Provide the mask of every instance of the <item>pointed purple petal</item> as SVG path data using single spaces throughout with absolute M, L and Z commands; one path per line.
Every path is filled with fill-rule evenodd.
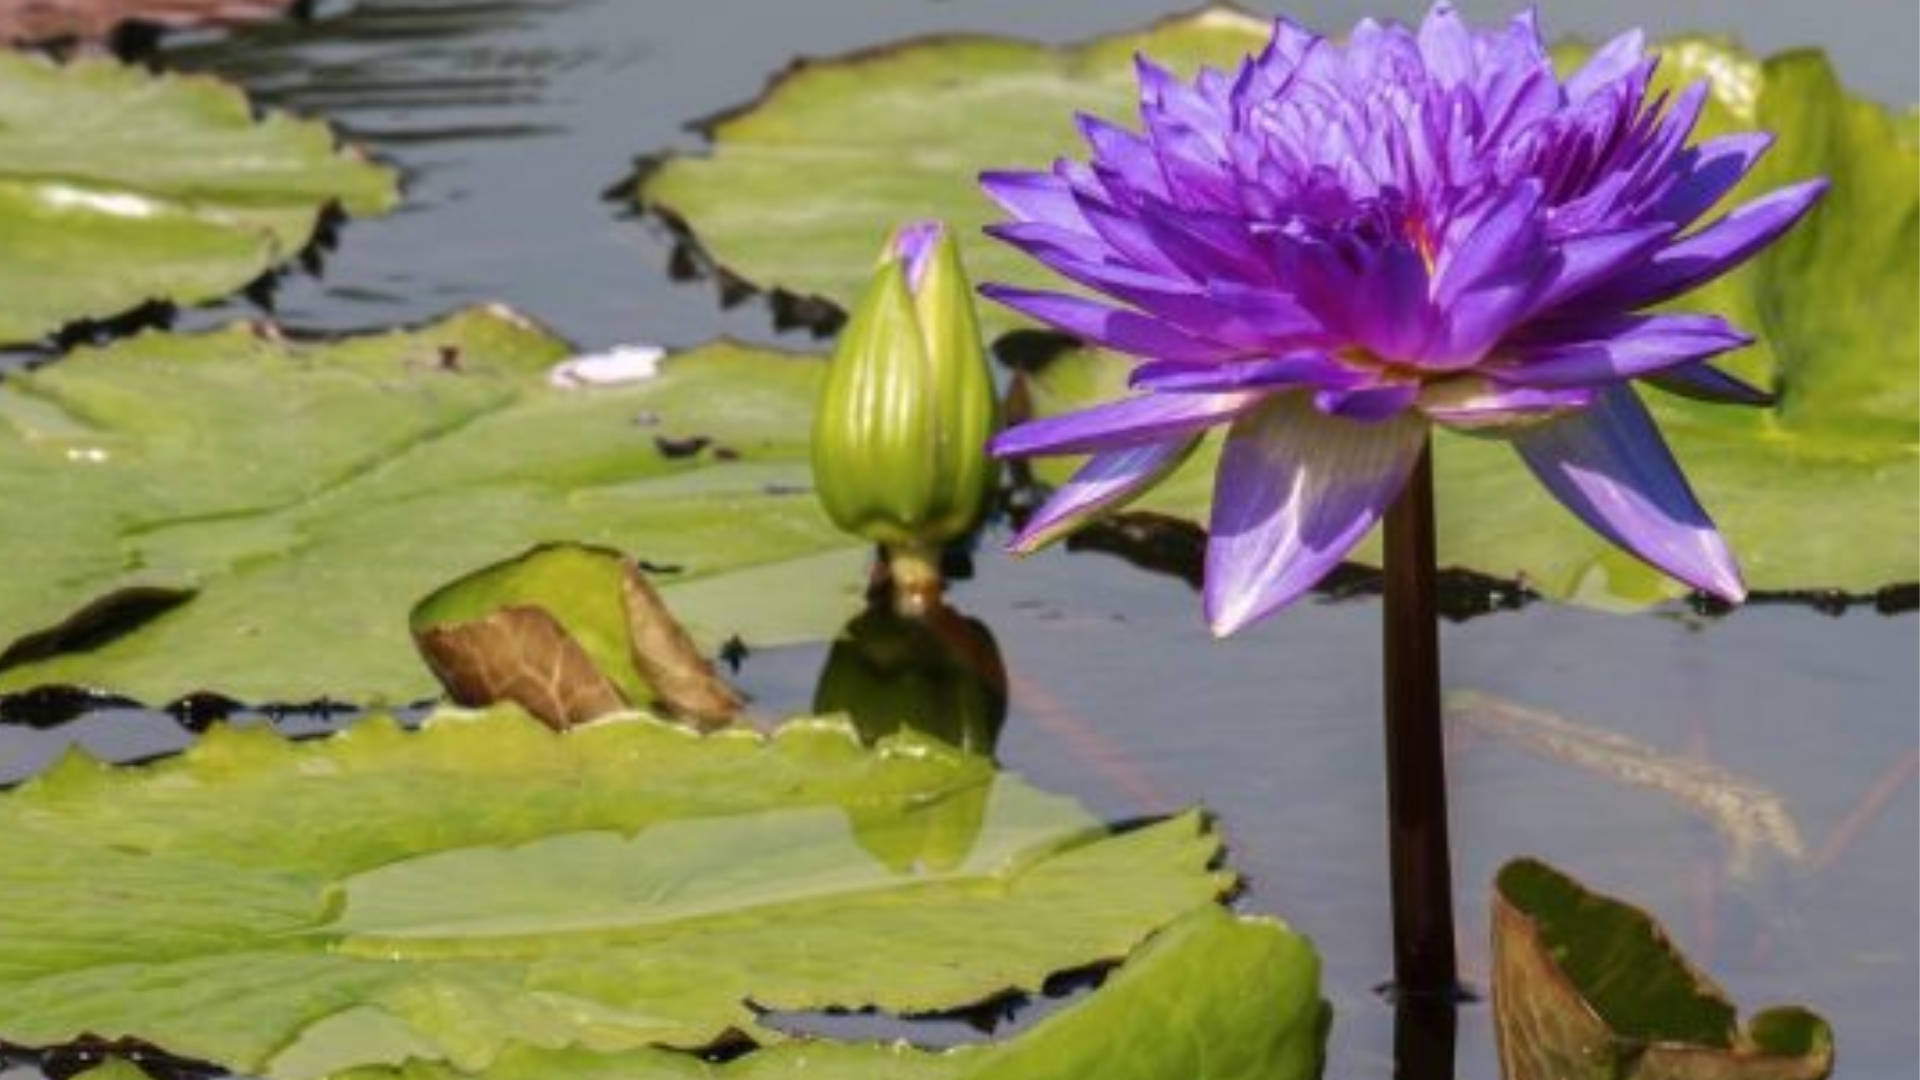
M 1441 2 L 1433 5 L 1418 29 L 1418 46 L 1427 72 L 1445 86 L 1452 86 L 1472 80 L 1477 70 L 1473 37 L 1451 3 Z
M 1698 502 L 1642 404 L 1630 388 L 1622 386 L 1606 389 L 1591 409 L 1516 432 L 1511 441 L 1534 474 L 1562 504 L 1602 536 L 1685 583 L 1734 603 L 1744 599 L 1745 590 L 1729 550 Z
M 1216 636 L 1229 634 L 1297 599 L 1331 570 L 1363 537 L 1403 485 L 1422 445 L 1426 422 L 1412 414 L 1372 425 L 1324 415 L 1313 407 L 1309 393 L 1291 393 L 1275 397 L 1236 421 L 1223 448 L 1214 497 L 1205 572 L 1205 612 Z
M 1596 294 L 1594 303 L 1614 307 L 1640 307 L 1675 297 L 1717 277 L 1751 257 L 1798 221 L 1827 188 L 1827 181 L 1821 177 L 1778 190 L 1738 208 L 1655 255 L 1644 272 L 1621 280 Z
M 1275 357 L 1256 357 L 1209 364 L 1158 362 L 1141 365 L 1131 372 L 1129 386 L 1158 392 L 1223 392 L 1290 385 L 1345 388 L 1358 385 L 1367 378 L 1365 374 L 1347 366 L 1328 354 L 1315 351 L 1302 351 Z
M 1230 419 L 1259 399 L 1256 393 L 1225 393 L 1221 394 L 1149 394 L 1116 400 L 1062 415 L 1030 421 L 1001 432 L 989 444 L 990 453 L 998 457 L 1099 452 L 1183 437 Z
M 1713 206 L 1745 176 L 1773 142 L 1772 134 L 1763 132 L 1742 132 L 1710 139 L 1684 152 L 1679 175 L 1671 187 L 1662 194 L 1653 211 L 1661 218 L 1681 227 L 1690 224 Z
M 1487 368 L 1488 373 L 1518 385 L 1544 387 L 1590 385 L 1637 377 L 1708 358 L 1749 344 L 1754 340 L 1717 316 L 1694 314 L 1614 316 L 1554 332 L 1554 340 L 1516 345 Z
M 1763 407 L 1775 404 L 1777 399 L 1774 395 L 1713 367 L 1705 362 L 1696 362 L 1667 369 L 1649 376 L 1646 380 L 1660 389 L 1679 396 L 1713 403 Z
M 1009 545 L 1009 550 L 1023 554 L 1034 552 L 1101 515 L 1118 509 L 1180 466 L 1198 443 L 1197 437 L 1151 443 L 1095 454 L 1037 510 Z
M 1080 224 L 1078 212 L 1067 184 L 1053 174 L 1041 172 L 990 171 L 979 174 L 978 181 L 985 194 L 1015 218 L 1033 221 Z
M 980 294 L 1084 341 L 1148 359 L 1194 364 L 1210 363 L 1231 358 L 1236 352 L 1221 344 L 1196 339 L 1152 317 L 1073 296 L 1023 289 L 990 283 L 979 287 Z
M 1434 290 L 1435 306 L 1446 313 L 1448 320 L 1444 343 L 1427 360 L 1437 368 L 1470 365 L 1510 330 L 1532 305 L 1542 285 L 1540 272 L 1548 255 L 1542 231 L 1542 190 L 1538 181 L 1530 179 L 1515 185 L 1473 222 L 1464 223 L 1465 235 L 1437 260 Z
M 1615 231 L 1575 237 L 1557 245 L 1558 262 L 1550 280 L 1532 306 L 1532 314 L 1549 311 L 1564 302 L 1575 298 L 1613 277 L 1640 265 L 1674 235 L 1675 225 L 1661 221 Z
M 1645 34 L 1640 29 L 1632 29 L 1617 36 L 1596 51 L 1582 67 L 1577 70 L 1566 80 L 1565 89 L 1568 100 L 1575 103 L 1583 101 L 1601 88 L 1631 73 L 1643 58 Z

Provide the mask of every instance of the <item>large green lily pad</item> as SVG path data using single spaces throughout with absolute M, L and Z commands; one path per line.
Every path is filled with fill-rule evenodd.
M 1821 1018 L 1798 1006 L 1764 1010 L 1740 1028 L 1735 1007 L 1709 977 L 1691 966 L 1649 914 L 1616 900 L 1593 892 L 1541 862 L 1525 859 L 1507 864 L 1498 875 L 1493 903 L 1494 964 L 1493 1007 L 1504 1080 L 1822 1080 L 1833 1070 L 1833 1032 Z
M 780 1043 L 755 1010 L 870 1005 L 903 1013 L 960 1007 L 1011 989 L 1035 989 L 1052 972 L 1121 957 L 1158 928 L 1222 895 L 1232 876 L 1212 868 L 1220 841 L 1196 813 L 1113 834 L 1070 801 L 1038 792 L 980 759 L 910 735 L 867 749 L 843 720 L 794 720 L 769 737 L 738 730 L 704 737 L 637 713 L 557 735 L 516 710 L 439 713 L 414 734 L 376 718 L 326 740 L 292 744 L 267 728 L 213 730 L 183 756 L 146 767 L 112 767 L 77 756 L 0 800 L 9 856 L 0 866 L 0 1041 L 54 1045 L 85 1033 L 147 1040 L 175 1054 L 282 1080 L 418 1059 L 473 1073 L 514 1047 L 610 1053 L 656 1046 L 696 1049 L 737 1034 Z M 1260 1019 L 1281 1026 L 1314 999 L 1301 947 L 1261 933 L 1250 944 L 1285 962 L 1290 990 Z M 1170 1008 L 1169 1026 L 1196 1023 L 1190 1013 Z
M 706 129 L 713 145 L 705 156 L 671 156 L 643 176 L 634 194 L 642 206 L 684 227 L 708 258 L 760 287 L 822 297 L 848 310 L 871 273 L 872 258 L 899 222 L 937 216 L 952 225 L 972 280 L 1044 285 L 1051 276 L 1028 258 L 978 233 L 998 212 L 977 190 L 976 174 L 986 168 L 1040 167 L 1080 146 L 1072 118 L 1076 110 L 1114 118 L 1132 117 L 1135 99 L 1133 55 L 1141 50 L 1178 69 L 1230 64 L 1265 41 L 1269 25 L 1239 11 L 1213 7 L 1065 49 L 991 36 L 945 35 L 791 67 L 748 107 L 730 111 Z M 1017 317 L 993 304 L 981 304 L 982 329 L 990 335 L 1022 324 Z
M 0 262 L 0 343 L 32 342 L 78 320 L 117 317 L 153 301 L 195 304 L 233 293 L 305 248 L 325 207 L 336 206 L 357 217 L 385 212 L 397 201 L 396 174 L 339 145 L 327 125 L 275 112 L 257 116 L 242 91 L 206 76 L 160 75 L 98 57 L 61 64 L 34 55 L 0 52 L 0 231 L 6 247 Z
M 651 579 L 700 644 L 710 648 L 734 634 L 755 645 L 829 636 L 859 600 L 864 552 L 836 531 L 815 506 L 807 463 L 808 422 L 824 365 L 816 359 L 720 343 L 667 358 L 653 377 L 608 388 L 556 388 L 546 373 L 569 353 L 564 343 L 505 311 L 476 308 L 424 328 L 313 344 L 264 339 L 245 326 L 192 336 L 150 333 L 0 382 L 0 500 L 13 522 L 0 541 L 0 693 L 59 683 L 109 690 L 157 704 L 203 690 L 250 702 L 416 700 L 438 690 L 409 640 L 409 607 L 438 586 L 548 540 L 581 540 L 625 551 L 654 568 Z
M 716 1067 L 683 1054 L 652 1049 L 610 1054 L 516 1048 L 508 1051 L 483 1074 L 488 1080 L 783 1080 L 828 1077 L 838 1080 L 1060 1080 L 1071 1076 L 1109 1080 L 1318 1080 L 1326 1014 L 1317 996 L 1317 960 L 1308 944 L 1273 921 L 1235 918 L 1209 904 L 1182 917 L 1139 949 L 1098 993 L 1004 1042 L 930 1053 L 901 1043 L 852 1045 L 805 1041 L 783 1043 Z M 355 1070 L 339 1080 L 457 1080 L 462 1074 L 442 1064 L 412 1063 L 404 1067 Z

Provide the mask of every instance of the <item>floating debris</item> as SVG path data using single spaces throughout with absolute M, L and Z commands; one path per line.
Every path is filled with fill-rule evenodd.
M 1749 880 L 1754 876 L 1762 849 L 1770 849 L 1792 865 L 1805 865 L 1808 856 L 1800 831 L 1780 797 L 1756 782 L 1708 762 L 1676 755 L 1616 733 L 1587 726 L 1481 692 L 1457 690 L 1446 697 L 1447 719 L 1497 737 L 1508 738 L 1545 757 L 1595 772 L 1626 785 L 1657 791 L 1704 817 L 1729 843 L 1726 871 L 1731 878 Z

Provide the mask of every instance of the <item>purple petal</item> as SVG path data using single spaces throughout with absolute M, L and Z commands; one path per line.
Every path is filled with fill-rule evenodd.
M 1065 182 L 1051 173 L 1006 171 L 988 171 L 980 174 L 978 180 L 982 189 L 991 199 L 1016 218 L 1044 222 L 1081 224 L 1071 190 Z
M 1144 364 L 1134 369 L 1129 378 L 1129 386 L 1155 392 L 1225 392 L 1290 385 L 1343 388 L 1356 386 L 1367 378 L 1365 374 L 1347 366 L 1328 354 L 1316 351 L 1302 351 L 1275 357 L 1256 357 L 1209 364 L 1162 362 Z
M 1073 296 L 988 283 L 978 288 L 982 295 L 1087 342 L 1139 357 L 1191 364 L 1211 363 L 1231 358 L 1236 352 L 1226 346 L 1192 337 L 1152 317 Z
M 1317 391 L 1314 396 L 1315 407 L 1322 413 L 1368 423 L 1375 423 L 1399 415 L 1414 404 L 1420 393 L 1419 383 L 1407 383 L 1371 386 L 1352 389 L 1330 388 Z
M 1428 383 L 1421 390 L 1417 405 L 1429 418 L 1453 428 L 1470 431 L 1534 423 L 1553 416 L 1586 408 L 1595 400 L 1598 391 L 1588 387 L 1546 388 L 1517 386 L 1475 375 L 1463 375 Z
M 1078 128 L 1091 149 L 1093 170 L 1104 180 L 1111 194 L 1118 196 L 1119 192 L 1112 191 L 1115 180 L 1130 193 L 1168 198 L 1165 177 L 1149 143 L 1136 134 L 1088 114 L 1082 113 L 1075 116 Z
M 1647 381 L 1661 389 L 1679 396 L 1713 403 L 1763 407 L 1775 404 L 1777 399 L 1773 394 L 1751 385 L 1704 362 L 1698 362 L 1673 367 L 1649 376 Z
M 1443 1 L 1430 8 L 1418 31 L 1418 46 L 1427 72 L 1446 87 L 1472 81 L 1477 69 L 1473 38 L 1452 4 Z
M 1139 217 L 1116 208 L 1111 203 L 1088 194 L 1076 192 L 1075 199 L 1081 215 L 1098 235 L 1124 260 L 1149 272 L 1171 278 L 1188 278 L 1189 273 L 1162 251 Z
M 1714 279 L 1754 255 L 1799 220 L 1828 187 L 1826 179 L 1818 178 L 1784 188 L 1745 204 L 1656 254 L 1644 271 L 1603 289 L 1594 298 L 1595 304 L 1619 308 L 1641 307 L 1675 297 Z
M 1558 262 L 1551 278 L 1533 304 L 1530 315 L 1547 311 L 1642 263 L 1673 236 L 1676 227 L 1665 220 L 1616 231 L 1576 237 L 1558 244 Z
M 1597 533 L 1681 581 L 1728 601 L 1739 602 L 1746 595 L 1737 567 L 1725 543 L 1697 501 L 1646 410 L 1629 387 L 1608 388 L 1590 410 L 1516 431 L 1511 440 L 1527 465 L 1556 498 Z
M 1631 73 L 1643 58 L 1645 36 L 1643 30 L 1631 29 L 1617 36 L 1599 49 L 1577 70 L 1566 80 L 1565 89 L 1568 100 L 1575 103 L 1583 101 L 1601 88 Z
M 1402 486 L 1422 447 L 1427 423 L 1411 414 L 1373 425 L 1323 415 L 1313 407 L 1309 393 L 1279 395 L 1236 421 L 1224 446 L 1216 483 L 1205 570 L 1205 610 L 1215 635 L 1227 635 L 1293 601 L 1314 585 L 1361 540 Z
M 1095 454 L 1047 499 L 1008 546 L 1011 551 L 1024 554 L 1037 550 L 1100 515 L 1116 510 L 1176 469 L 1199 443 L 1197 437 L 1150 443 Z
M 1661 197 L 1653 212 L 1663 219 L 1680 226 L 1689 224 L 1710 209 L 1747 174 L 1772 143 L 1773 137 L 1765 132 L 1748 132 L 1727 135 L 1708 140 L 1684 152 L 1676 181 Z
M 991 454 L 1000 457 L 1101 452 L 1187 436 L 1232 418 L 1258 400 L 1258 393 L 1224 393 L 1220 394 L 1147 394 L 1108 402 L 1066 414 L 1022 423 L 999 434 L 988 444 Z
M 905 261 L 909 290 L 918 291 L 930 262 L 930 258 L 944 231 L 944 225 L 939 220 L 924 220 L 902 226 L 895 231 L 891 241 L 891 253 Z
M 1548 256 L 1541 225 L 1542 188 L 1537 181 L 1529 179 L 1513 186 L 1475 220 L 1464 225 L 1464 237 L 1441 254 L 1436 266 L 1434 305 L 1446 313 L 1448 322 L 1444 345 L 1426 359 L 1437 367 L 1463 366 L 1477 361 L 1491 345 L 1504 336 L 1532 305 L 1541 286 L 1543 265 Z
M 1694 314 L 1614 316 L 1555 333 L 1554 341 L 1517 345 L 1486 370 L 1506 381 L 1526 386 L 1547 387 L 1588 385 L 1619 381 L 1698 361 L 1746 345 L 1754 340 L 1719 317 Z

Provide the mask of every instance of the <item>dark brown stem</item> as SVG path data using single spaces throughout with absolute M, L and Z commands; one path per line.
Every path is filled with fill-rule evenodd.
M 1434 501 L 1430 449 L 1424 446 L 1410 478 L 1385 518 L 1384 666 L 1385 736 L 1396 991 L 1402 997 L 1454 997 L 1457 985 L 1443 735 L 1441 725 L 1435 584 Z

